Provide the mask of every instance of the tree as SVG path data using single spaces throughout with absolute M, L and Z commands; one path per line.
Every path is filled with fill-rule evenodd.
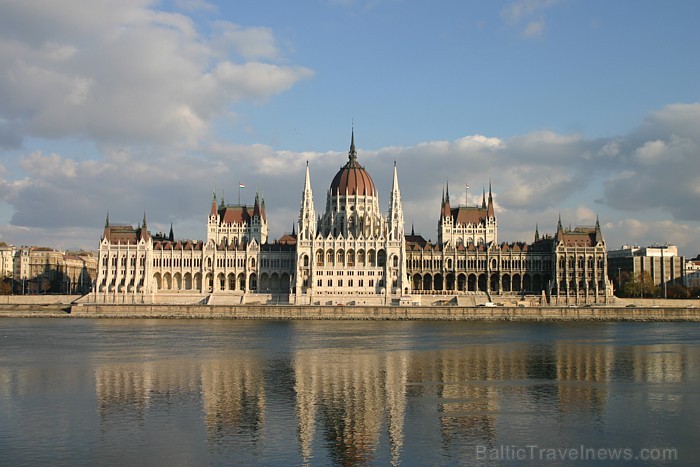
M 7 295 L 12 294 L 12 279 L 5 277 L 7 278 L 3 278 L 0 282 L 0 295 Z
M 623 290 L 626 297 L 653 297 L 658 295 L 658 288 L 654 283 L 650 273 L 646 271 L 642 271 L 633 275 L 624 283 Z
M 667 286 L 667 297 L 674 299 L 687 299 L 691 297 L 690 290 L 686 287 L 680 284 L 673 283 Z

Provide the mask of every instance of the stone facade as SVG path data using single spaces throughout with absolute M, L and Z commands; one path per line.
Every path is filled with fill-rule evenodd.
M 30 247 L 19 247 L 14 252 L 12 277 L 14 284 L 14 293 L 21 294 L 86 294 L 92 289 L 96 274 L 97 257 L 94 252 L 79 251 L 75 252 L 55 250 L 50 248 L 34 246 Z
M 269 241 L 265 202 L 256 195 L 254 206 L 225 204 L 214 195 L 207 221 L 206 241 L 176 241 L 171 228 L 170 235 L 151 235 L 147 228 L 145 216 L 142 224 L 136 227 L 106 223 L 100 246 L 98 276 L 94 299 L 101 302 L 238 304 L 247 303 L 288 303 L 302 305 L 389 305 L 420 303 L 415 297 L 434 295 L 457 301 L 467 295 L 483 297 L 483 301 L 495 301 L 497 296 L 535 295 L 548 303 L 561 304 L 604 303 L 613 293 L 608 279 L 606 249 L 599 223 L 592 227 L 563 228 L 560 219 L 555 235 L 540 236 L 537 228 L 532 243 L 498 243 L 498 226 L 490 183 L 480 206 L 451 206 L 448 187 L 443 193 L 438 220 L 438 241 L 433 244 L 414 232 L 406 235 L 397 167 L 394 163 L 387 213 L 381 212 L 379 196 L 371 176 L 359 163 L 353 133 L 347 162 L 334 177 L 327 192 L 324 212 L 316 213 L 309 167 L 307 163 L 298 219 L 293 232 L 273 242 Z

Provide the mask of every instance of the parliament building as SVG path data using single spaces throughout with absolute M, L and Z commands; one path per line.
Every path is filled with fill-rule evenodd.
M 378 191 L 369 172 L 359 163 L 353 133 L 347 162 L 335 175 L 326 194 L 325 210 L 317 212 L 314 204 L 311 179 L 307 162 L 298 220 L 292 233 L 270 242 L 265 202 L 256 194 L 254 205 L 227 204 L 214 193 L 207 221 L 206 240 L 176 240 L 171 226 L 170 234 L 150 234 L 145 214 L 140 225 L 115 225 L 107 218 L 100 243 L 97 278 L 92 296 L 97 303 L 239 304 L 358 305 L 414 305 L 555 304 L 581 304 L 604 303 L 613 295 L 607 272 L 606 247 L 598 221 L 591 227 L 563 228 L 560 218 L 555 235 L 540 235 L 537 228 L 532 242 L 498 243 L 498 225 L 490 186 L 477 206 L 452 206 L 448 188 L 444 189 L 439 211 L 437 241 L 433 243 L 412 232 L 406 234 L 397 168 L 394 162 L 387 213 L 381 211 Z

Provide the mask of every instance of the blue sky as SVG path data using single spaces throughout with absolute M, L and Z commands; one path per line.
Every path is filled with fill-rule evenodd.
M 289 231 L 298 214 L 305 162 L 309 160 L 317 210 L 322 210 L 329 182 L 346 158 L 353 121 L 360 162 L 366 165 L 380 191 L 380 204 L 386 206 L 394 159 L 398 167 L 407 223 L 434 240 L 441 192 L 448 181 L 452 199 L 464 204 L 469 183 L 469 204 L 477 203 L 491 180 L 496 201 L 500 241 L 531 241 L 537 224 L 541 233 L 553 232 L 559 215 L 565 225 L 591 225 L 599 216 L 610 249 L 625 244 L 673 243 L 690 258 L 700 253 L 700 4 L 694 1 L 588 1 L 576 0 L 456 1 L 346 0 L 209 2 L 193 0 L 64 1 L 53 5 L 38 0 L 0 1 L 0 240 L 18 245 L 36 244 L 62 248 L 96 248 L 107 211 L 114 222 L 137 224 L 146 210 L 151 230 L 168 230 L 171 222 L 179 238 L 203 238 L 212 190 L 235 202 L 239 180 L 247 185 L 241 200 L 251 202 L 257 189 L 265 197 L 273 238 Z

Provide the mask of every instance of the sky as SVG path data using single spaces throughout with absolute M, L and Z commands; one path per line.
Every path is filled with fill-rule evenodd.
M 334 175 L 346 161 L 353 127 L 359 162 L 367 168 L 379 191 L 381 206 L 387 210 L 394 162 L 397 166 L 407 228 L 435 242 L 442 191 L 448 188 L 452 205 L 481 203 L 483 192 L 492 187 L 501 242 L 532 241 L 536 227 L 540 234 L 554 233 L 559 217 L 565 226 L 594 225 L 598 218 L 609 250 L 626 245 L 674 244 L 689 259 L 700 251 L 700 1 L 519 0 L 509 1 L 317 0 L 157 1 L 145 0 L 0 0 L 0 242 L 96 251 L 108 213 L 111 223 L 138 225 L 145 215 L 151 232 L 174 230 L 177 239 L 204 239 L 213 192 L 228 203 L 252 203 L 257 192 L 265 199 L 271 240 L 291 231 L 299 212 L 305 167 L 308 161 L 317 212 L 325 210 L 325 196 Z

